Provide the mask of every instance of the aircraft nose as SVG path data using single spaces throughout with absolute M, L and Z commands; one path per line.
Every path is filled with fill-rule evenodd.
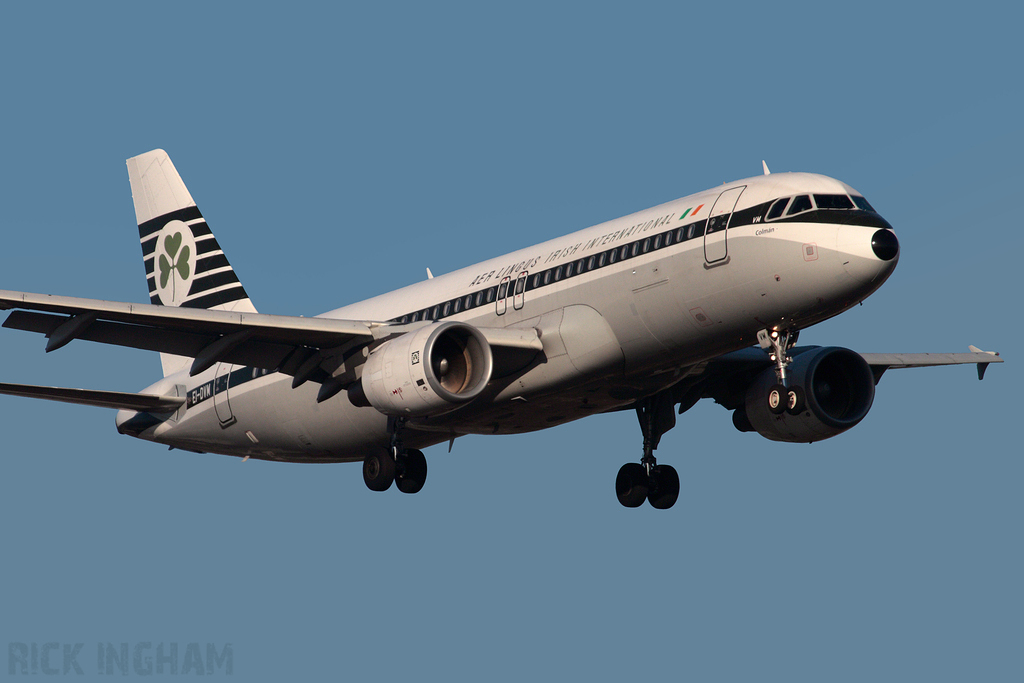
M 855 281 L 864 284 L 880 284 L 892 273 L 898 261 L 899 253 L 899 243 L 894 233 L 888 228 L 867 228 L 863 226 L 843 226 L 839 231 L 837 242 L 838 252 L 844 269 Z
M 872 250 L 877 257 L 883 261 L 890 261 L 897 257 L 899 253 L 899 243 L 897 238 L 894 233 L 890 230 L 882 228 L 876 231 L 871 238 L 871 246 Z

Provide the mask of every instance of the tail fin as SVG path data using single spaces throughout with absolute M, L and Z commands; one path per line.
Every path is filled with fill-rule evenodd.
M 139 230 L 150 296 L 153 304 L 246 312 L 257 312 L 166 152 L 158 149 L 126 160 Z M 181 369 L 188 361 L 180 357 L 160 354 L 165 376 Z

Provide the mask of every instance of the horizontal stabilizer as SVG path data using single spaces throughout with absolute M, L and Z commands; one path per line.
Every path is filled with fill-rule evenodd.
M 178 409 L 185 401 L 184 397 L 132 393 L 29 385 L 0 383 L 0 394 L 43 399 L 61 402 L 117 409 L 124 409 L 148 412 L 170 412 Z

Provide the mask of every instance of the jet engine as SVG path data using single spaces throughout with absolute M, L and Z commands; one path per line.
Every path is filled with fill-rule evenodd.
M 848 349 L 837 347 L 824 347 L 809 350 L 794 357 L 787 370 L 787 385 L 804 389 L 804 405 L 798 414 L 788 413 L 774 414 L 769 410 L 767 398 L 770 387 L 778 382 L 774 368 L 761 373 L 747 390 L 744 407 L 740 408 L 734 416 L 734 422 L 741 431 L 755 430 L 764 437 L 775 441 L 808 443 L 833 437 L 855 426 L 866 416 L 873 402 L 875 383 L 874 376 L 867 362 L 858 354 Z
M 472 326 L 457 322 L 447 322 L 427 326 L 388 341 L 373 350 L 365 361 L 360 382 L 349 389 L 350 400 L 357 406 L 370 406 L 387 415 L 410 417 L 439 415 L 450 411 L 481 394 L 492 376 L 493 363 L 491 348 L 482 333 Z

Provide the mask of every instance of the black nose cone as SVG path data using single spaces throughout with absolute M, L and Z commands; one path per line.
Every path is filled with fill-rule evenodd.
M 884 261 L 890 261 L 898 255 L 899 251 L 899 243 L 894 233 L 887 229 L 880 229 L 872 235 L 871 246 L 873 251 L 878 258 Z

